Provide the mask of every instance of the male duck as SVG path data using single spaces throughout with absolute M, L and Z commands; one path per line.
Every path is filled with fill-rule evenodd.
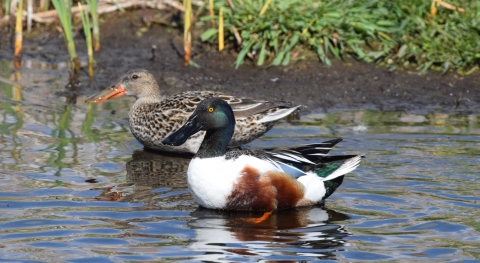
M 183 144 L 191 135 L 201 131 L 207 131 L 204 139 L 198 151 L 190 163 L 187 174 L 187 182 L 194 199 L 203 207 L 214 209 L 241 210 L 246 211 L 272 211 L 278 209 L 284 209 L 321 203 L 336 190 L 343 180 L 344 175 L 356 169 L 360 162 L 361 155 L 327 156 L 328 152 L 342 139 L 336 139 L 323 142 L 284 149 L 266 151 L 258 150 L 242 150 L 234 149 L 227 151 L 228 143 L 234 132 L 235 121 L 234 114 L 229 104 L 218 98 L 208 98 L 199 103 L 195 111 L 181 128 L 164 139 L 163 143 L 174 146 Z
M 129 123 L 133 136 L 148 149 L 182 153 L 196 153 L 203 139 L 204 131 L 193 136 L 181 147 L 173 147 L 162 144 L 161 140 L 184 124 L 199 102 L 205 98 L 218 97 L 228 102 L 233 109 L 236 123 L 235 130 L 229 146 L 236 147 L 249 142 L 259 137 L 271 129 L 278 120 L 294 112 L 299 106 L 293 106 L 291 102 L 279 101 L 274 102 L 234 97 L 219 92 L 207 91 L 194 91 L 184 92 L 162 99 L 159 87 L 153 75 L 146 70 L 131 70 L 124 75 L 113 85 L 101 92 L 88 98 L 86 102 L 100 103 L 106 100 L 126 95 L 136 97 L 135 102 L 129 113 Z

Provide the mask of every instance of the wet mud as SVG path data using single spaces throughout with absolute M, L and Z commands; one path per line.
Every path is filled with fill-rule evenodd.
M 452 72 L 442 76 L 439 71 L 421 75 L 413 69 L 391 71 L 387 68 L 357 61 L 348 57 L 346 61 L 333 60 L 333 66 L 322 65 L 313 55 L 306 53 L 306 59 L 295 61 L 286 67 L 257 67 L 248 58 L 239 69 L 233 69 L 237 52 L 233 46 L 222 52 L 218 52 L 215 45 L 201 43 L 198 36 L 194 38 L 192 59 L 201 67 L 183 66 L 183 29 L 159 25 L 145 26 L 142 22 L 142 17 L 156 15 L 159 11 L 152 10 L 138 10 L 124 13 L 108 14 L 102 17 L 101 30 L 101 50 L 95 53 L 96 64 L 94 81 L 83 81 L 74 90 L 68 89 L 58 96 L 66 96 L 73 91 L 77 95 L 89 95 L 115 82 L 117 78 L 130 69 L 143 68 L 153 72 L 160 84 L 163 95 L 169 95 L 186 90 L 213 90 L 235 95 L 271 100 L 287 100 L 304 105 L 300 113 L 317 112 L 329 113 L 344 110 L 368 109 L 406 111 L 420 113 L 445 113 L 480 114 L 480 96 L 477 91 L 480 84 L 480 76 L 478 72 L 465 77 Z M 52 64 L 68 61 L 68 55 L 62 35 L 56 27 L 52 25 L 39 27 L 25 37 L 23 59 L 41 60 Z M 11 43 L 8 34 L 3 34 L 0 44 L 0 56 L 12 60 Z M 75 39 L 80 60 L 86 61 L 86 46 L 81 34 L 77 34 Z M 82 78 L 86 79 L 86 66 Z M 83 29 L 76 27 L 77 33 Z

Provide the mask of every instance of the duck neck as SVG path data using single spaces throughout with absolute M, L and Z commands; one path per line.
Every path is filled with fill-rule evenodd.
M 150 104 L 157 103 L 162 100 L 161 99 L 160 96 L 151 96 L 147 97 L 138 97 L 135 102 L 135 104 L 140 105 Z
M 154 104 L 158 103 L 162 100 L 159 88 L 160 87 L 156 86 L 149 91 L 140 95 L 134 95 L 135 99 L 135 102 L 131 109 L 131 112 L 135 110 L 139 107 L 146 105 Z
M 234 126 L 230 125 L 230 126 L 223 129 L 217 130 L 208 130 L 206 133 L 202 143 L 198 151 L 195 156 L 199 158 L 210 158 L 222 156 L 226 153 L 227 148 L 234 131 Z

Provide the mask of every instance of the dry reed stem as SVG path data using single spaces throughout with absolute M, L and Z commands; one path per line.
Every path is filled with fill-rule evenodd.
M 460 12 L 465 12 L 465 9 L 460 7 L 457 7 L 451 4 L 445 2 L 441 0 L 433 0 L 430 9 L 430 13 L 432 16 L 436 16 L 437 12 L 437 6 L 442 6 L 447 9 Z
M 264 14 L 266 11 L 268 7 L 272 1 L 273 0 L 267 0 L 260 12 L 259 14 L 261 15 L 265 15 Z
M 191 58 L 191 28 L 192 22 L 191 24 L 192 16 L 192 9 L 191 0 L 184 0 L 184 6 L 185 10 L 184 19 L 185 23 L 184 24 L 184 64 L 185 66 L 189 65 Z
M 27 0 L 27 32 L 30 32 L 31 30 L 32 23 L 33 7 L 33 1 L 31 0 Z
M 231 27 L 234 33 L 234 35 L 237 41 L 237 43 L 241 48 L 243 41 L 237 28 L 233 25 Z M 252 52 L 247 52 L 247 57 L 248 57 L 253 60 L 254 60 L 254 56 L 250 53 Z
M 214 10 L 213 0 L 209 0 L 209 13 L 212 18 L 211 21 L 211 27 L 215 27 L 215 19 L 212 17 L 215 15 Z
M 223 13 L 223 9 L 224 8 L 220 7 L 219 12 L 219 21 L 218 38 L 218 45 L 219 51 L 222 51 L 224 48 L 224 28 Z
M 21 57 L 22 50 L 23 24 L 22 18 L 23 4 L 23 0 L 20 0 L 18 4 L 16 15 L 15 38 L 14 45 L 14 54 L 15 58 L 14 67 L 18 69 L 21 65 L 20 61 Z
M 191 25 L 193 25 L 198 18 L 202 12 L 205 5 L 208 0 L 205 0 L 202 5 L 199 6 L 197 10 L 197 11 L 193 17 L 191 21 Z
M 235 8 L 235 7 L 232 1 L 230 0 L 226 0 L 232 10 L 236 9 Z
M 90 60 L 90 58 L 89 56 L 88 63 L 88 75 L 91 77 L 95 76 L 94 75 L 94 62 Z

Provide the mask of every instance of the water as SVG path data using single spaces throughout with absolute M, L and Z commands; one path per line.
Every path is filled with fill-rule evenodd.
M 478 180 L 480 133 L 480 117 L 473 115 L 421 114 L 403 112 L 385 112 L 368 110 L 348 111 L 329 114 L 309 114 L 280 123 L 264 137 L 251 143 L 248 147 L 282 146 L 326 140 L 335 137 L 346 138 L 331 154 L 364 153 L 366 157 L 359 168 L 347 176 L 342 186 L 327 201 L 326 207 L 311 207 L 274 213 L 266 220 L 258 224 L 251 223 L 250 217 L 259 217 L 262 213 L 236 213 L 199 209 L 189 194 L 185 182 L 185 172 L 189 162 L 188 158 L 166 156 L 143 151 L 128 130 L 126 118 L 131 99 L 122 98 L 99 105 L 83 104 L 84 97 L 73 98 L 75 105 L 66 102 L 64 88 L 68 75 L 65 70 L 32 62 L 19 74 L 10 75 L 9 62 L 1 62 L 0 101 L 0 240 L 0 261 L 19 262 L 58 262 L 207 261 L 222 262 L 295 261 L 350 262 L 363 261 L 414 262 L 480 262 L 480 194 Z M 11 83 L 20 78 L 21 87 Z

